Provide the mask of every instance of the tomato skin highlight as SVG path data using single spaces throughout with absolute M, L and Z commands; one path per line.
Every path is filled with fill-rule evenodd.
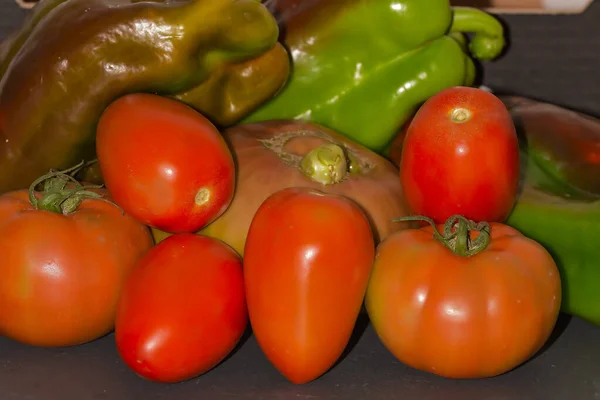
M 121 97 L 109 105 L 102 115 L 98 124 L 96 144 L 99 163 L 104 182 L 118 204 L 126 211 L 147 225 L 172 233 L 187 233 L 199 230 L 220 216 L 232 201 L 235 182 L 235 168 L 233 158 L 225 141 L 211 122 L 189 106 L 172 99 L 150 94 L 132 94 Z
M 437 223 L 444 223 L 451 215 L 459 214 L 475 221 L 502 222 L 506 220 L 516 201 L 519 181 L 520 167 L 518 138 L 510 114 L 501 100 L 492 94 L 481 89 L 466 87 L 454 87 L 440 92 L 432 97 L 420 108 L 409 126 L 404 140 L 400 162 L 400 177 L 406 203 L 412 214 L 429 216 Z M 467 110 L 466 121 L 454 122 L 453 117 L 458 109 Z
M 85 199 L 73 213 L 67 215 L 35 209 L 29 201 L 27 189 L 0 195 L 0 335 L 32 346 L 51 347 L 73 346 L 95 340 L 113 330 L 117 303 L 124 281 L 137 262 L 152 246 L 153 242 L 148 228 L 106 201 L 95 199 Z M 108 193 L 102 189 L 90 189 L 110 200 Z
M 209 371 L 224 359 L 235 347 L 246 329 L 248 319 L 245 298 L 241 259 L 233 250 L 218 240 L 195 234 L 179 234 L 171 236 L 154 247 L 138 264 L 126 282 L 118 307 L 115 331 L 116 346 L 121 357 L 134 372 L 148 380 L 167 383 L 178 382 L 196 377 Z
M 559 272 L 551 256 L 542 246 L 510 227 L 499 223 L 491 223 L 491 242 L 484 251 L 469 257 L 456 255 L 433 237 L 433 230 L 428 226 L 421 229 L 410 229 L 392 235 L 379 245 L 365 303 L 372 324 L 384 346 L 401 362 L 411 367 L 448 378 L 485 378 L 502 374 L 518 366 L 533 356 L 549 338 L 558 317 L 561 300 L 561 285 Z
M 254 334 L 261 348 L 271 363 L 292 383 L 299 384 L 314 380 L 327 371 L 339 358 L 347 345 L 360 311 L 372 266 L 374 254 L 374 240 L 370 225 L 362 210 L 350 200 L 342 196 L 327 194 L 308 188 L 288 188 L 274 193 L 261 204 L 251 224 L 244 252 L 244 274 L 249 315 Z

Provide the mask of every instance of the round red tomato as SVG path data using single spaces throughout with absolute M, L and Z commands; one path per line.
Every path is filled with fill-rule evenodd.
M 561 283 L 558 269 L 549 253 L 539 244 L 506 225 L 495 223 L 480 228 L 492 233 L 488 245 L 484 240 L 486 233 L 478 233 L 473 222 L 470 227 L 463 221 L 462 226 L 443 234 L 447 247 L 433 235 L 433 228 L 409 229 L 393 234 L 378 246 L 373 270 L 366 297 L 366 307 L 372 324 L 383 344 L 402 362 L 408 366 L 450 378 L 481 378 L 494 376 L 515 368 L 535 354 L 547 340 L 552 331 L 558 316 L 561 302 Z M 453 232 L 459 234 L 456 239 L 451 238 Z M 467 241 L 467 233 L 475 240 Z
M 234 193 L 235 173 L 233 158 L 223 138 L 211 122 L 187 105 L 172 99 L 150 94 L 132 94 L 120 98 L 107 107 L 100 119 L 97 131 L 97 154 L 103 180 L 117 203 L 127 212 L 146 224 L 168 232 L 193 232 L 199 230 L 222 214 L 230 204 Z
M 510 115 L 504 104 L 494 95 L 481 89 L 466 87 L 454 87 L 440 92 L 429 99 L 418 111 L 407 130 L 400 161 L 400 177 L 403 187 L 405 200 L 411 213 L 430 217 L 440 224 L 453 215 L 460 214 L 475 221 L 502 222 L 508 217 L 516 200 L 519 178 L 519 147 L 515 128 Z
M 293 383 L 306 383 L 325 373 L 338 359 L 347 345 L 361 308 L 374 258 L 374 241 L 370 225 L 362 210 L 348 198 L 307 188 L 288 188 L 274 193 L 262 203 L 251 222 L 244 252 L 244 273 L 250 321 L 257 341 L 271 363 Z
M 106 200 L 110 200 L 109 194 L 104 189 L 88 189 L 97 194 L 99 198 L 67 198 L 69 192 L 58 185 L 54 189 L 35 193 L 36 203 L 31 204 L 27 190 L 5 193 L 0 199 L 0 335 L 31 345 L 48 347 L 77 345 L 105 335 L 113 329 L 117 302 L 125 279 L 140 257 L 152 247 L 152 239 L 148 228 Z
M 232 249 L 218 240 L 195 234 L 180 234 L 171 236 L 154 247 L 137 265 L 125 284 L 118 306 L 115 328 L 116 343 L 120 356 L 133 371 L 147 379 L 160 382 L 178 382 L 198 376 L 213 368 L 232 351 L 240 339 L 247 325 L 247 316 L 241 259 Z

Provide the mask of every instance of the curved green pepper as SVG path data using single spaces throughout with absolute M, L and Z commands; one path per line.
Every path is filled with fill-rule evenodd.
M 542 244 L 553 257 L 560 271 L 562 284 L 562 311 L 577 316 L 600 326 L 600 248 L 598 241 L 600 234 L 600 201 L 573 200 L 549 193 L 536 186 L 535 178 L 531 177 L 526 179 L 522 192 L 507 222 L 526 236 Z
M 600 121 L 560 107 L 523 98 L 502 98 L 510 110 L 522 143 L 523 177 L 521 192 L 507 223 L 541 244 L 552 254 L 561 274 L 562 286 L 562 311 L 582 318 L 600 326 L 600 247 L 597 242 L 600 235 L 600 156 Z
M 289 80 L 280 93 L 253 112 L 242 122 L 257 122 L 271 119 L 290 118 L 309 120 L 329 127 L 378 152 L 382 152 L 404 123 L 424 101 L 442 89 L 459 85 L 472 85 L 475 77 L 475 67 L 468 53 L 463 32 L 476 33 L 467 46 L 477 59 L 490 60 L 499 55 L 505 44 L 502 25 L 493 17 L 476 9 L 457 7 L 451 8 L 448 0 L 359 0 L 321 1 L 307 5 L 293 0 L 276 0 L 271 2 L 275 12 L 282 20 L 283 41 L 292 58 L 292 70 Z
M 33 12 L 20 31 L 10 37 L 0 51 L 0 193 L 27 186 L 36 177 L 53 168 L 62 169 L 95 155 L 95 129 L 98 118 L 108 103 L 125 94 L 135 92 L 150 92 L 175 97 L 203 111 L 216 123 L 231 123 L 275 93 L 287 79 L 288 54 L 276 46 L 279 31 L 275 17 L 257 0 L 157 0 L 141 2 L 137 0 L 44 0 L 35 6 Z M 273 64 L 274 56 L 281 68 L 253 92 L 247 89 L 263 77 Z M 209 105 L 202 96 L 215 100 Z M 273 51 L 273 56 L 261 56 Z M 213 106 L 216 101 L 223 106 Z
M 529 152 L 529 161 L 535 164 L 541 173 L 536 180 L 536 184 L 546 190 L 562 196 L 578 197 L 592 199 L 600 199 L 600 119 L 555 105 L 526 98 L 513 96 L 500 96 L 501 100 L 505 103 L 512 117 L 518 132 L 526 139 Z

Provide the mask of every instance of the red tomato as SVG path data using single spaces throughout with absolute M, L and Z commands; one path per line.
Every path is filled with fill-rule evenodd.
M 378 246 L 373 270 L 366 297 L 366 307 L 372 324 L 382 342 L 400 361 L 409 366 L 449 378 L 482 378 L 498 375 L 516 367 L 534 355 L 549 338 L 558 316 L 561 300 L 561 285 L 559 272 L 551 256 L 542 246 L 510 227 L 499 223 L 491 223 L 491 239 L 488 245 L 475 241 L 470 244 L 480 245 L 479 252 L 470 256 L 459 255 L 458 246 L 450 241 L 450 246 L 457 249 L 458 254 L 452 251 L 435 238 L 431 227 L 405 230 L 392 235 Z M 472 231 L 471 238 L 478 239 L 477 234 Z M 466 232 L 461 235 L 466 240 Z
M 241 259 L 232 249 L 218 240 L 194 234 L 180 234 L 169 237 L 154 247 L 138 264 L 127 281 L 118 305 L 115 332 L 116 343 L 120 356 L 133 371 L 147 379 L 160 382 L 178 382 L 198 376 L 213 368 L 232 351 L 240 339 L 247 325 L 247 316 Z
M 327 371 L 341 355 L 348 342 L 360 311 L 373 261 L 374 251 L 374 240 L 369 222 L 359 207 L 348 198 L 307 188 L 288 188 L 274 193 L 263 202 L 251 223 L 244 251 L 244 273 L 250 321 L 257 341 L 270 362 L 293 383 L 304 383 L 315 379 Z
M 117 302 L 125 279 L 140 257 L 151 248 L 153 242 L 148 228 L 109 202 L 110 198 L 104 189 L 92 189 L 105 200 L 86 198 L 78 205 L 70 202 L 73 197 L 62 204 L 71 208 L 52 210 L 56 202 L 46 202 L 52 199 L 56 200 L 61 191 L 36 193 L 37 207 L 30 203 L 27 189 L 0 195 L 0 335 L 31 345 L 40 346 L 69 346 L 91 341 L 113 330 Z M 60 199 L 65 199 L 65 191 Z
M 426 215 L 441 224 L 453 215 L 459 214 L 476 221 L 502 222 L 508 217 L 516 200 L 519 177 L 519 148 L 515 128 L 510 115 L 504 104 L 494 95 L 483 90 L 467 87 L 455 87 L 440 92 L 429 99 L 418 111 L 408 129 L 404 142 L 400 164 L 400 177 L 407 206 L 413 214 Z
M 228 207 L 233 197 L 235 178 L 235 172 L 233 158 L 224 140 L 218 131 L 205 117 L 186 105 L 175 100 L 149 94 L 133 94 L 122 97 L 109 105 L 100 119 L 97 131 L 97 154 L 104 182 L 118 204 L 127 212 L 146 224 L 168 232 L 193 232 L 200 229 L 221 215 Z

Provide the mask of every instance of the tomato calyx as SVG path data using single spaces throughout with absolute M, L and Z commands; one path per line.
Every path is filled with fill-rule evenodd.
M 300 168 L 304 174 L 308 176 L 312 179 L 322 184 L 327 185 L 341 182 L 345 178 L 348 171 L 348 165 L 346 156 L 343 149 L 339 146 L 332 143 L 319 146 L 312 150 L 304 157 L 300 163 Z
M 433 236 L 456 255 L 468 257 L 472 256 L 484 250 L 490 244 L 490 232 L 491 228 L 488 222 L 481 222 L 477 223 L 462 216 L 457 214 L 452 216 L 445 222 L 444 226 L 443 233 L 439 232 L 434 221 L 426 216 L 408 216 L 392 220 L 395 222 L 416 221 L 423 221 L 429 223 L 432 227 L 434 232 Z M 475 238 L 470 237 L 472 232 L 478 233 Z
M 286 164 L 301 171 L 305 175 L 313 181 L 326 186 L 339 183 L 351 176 L 366 173 L 374 167 L 370 163 L 344 144 L 331 141 L 326 135 L 319 132 L 305 133 L 301 131 L 290 131 L 267 139 L 259 140 L 262 145 L 273 152 Z M 300 137 L 306 137 L 323 140 L 325 143 L 315 147 L 305 154 L 298 154 L 287 151 L 286 146 L 288 142 Z
M 61 171 L 52 169 L 46 174 L 35 180 L 29 187 L 29 200 L 33 207 L 37 209 L 68 215 L 74 212 L 81 203 L 86 199 L 95 199 L 105 201 L 118 207 L 116 204 L 104 198 L 101 194 L 89 190 L 94 189 L 102 188 L 102 185 L 83 185 L 73 177 L 78 172 L 84 167 L 96 161 L 95 160 L 89 163 L 82 162 L 70 168 Z M 41 196 L 38 199 L 36 188 L 42 184 Z

